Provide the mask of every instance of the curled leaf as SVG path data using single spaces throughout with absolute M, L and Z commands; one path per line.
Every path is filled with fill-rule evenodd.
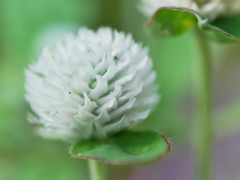
M 161 7 L 156 11 L 148 22 L 147 21 L 146 28 L 152 33 L 157 36 L 174 36 L 182 34 L 190 30 L 194 27 L 198 25 L 200 29 L 202 29 L 205 34 L 210 38 L 220 42 L 235 42 L 240 43 L 240 31 L 238 31 L 240 24 L 240 16 L 231 17 L 225 18 L 219 18 L 214 21 L 210 24 L 207 18 L 200 13 L 191 9 L 179 7 Z
M 156 132 L 152 131 L 144 131 L 140 132 L 130 131 L 123 131 L 113 136 L 109 137 L 102 141 L 92 140 L 86 141 L 82 141 L 74 145 L 70 150 L 70 152 L 73 157 L 87 159 L 93 159 L 95 160 L 113 164 L 130 164 L 145 163 L 153 161 L 159 159 L 168 155 L 170 151 L 171 147 L 169 142 L 166 137 Z

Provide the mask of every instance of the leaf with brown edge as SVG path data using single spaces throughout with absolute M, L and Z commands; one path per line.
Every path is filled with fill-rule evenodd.
M 157 160 L 166 156 L 170 153 L 171 146 L 169 142 L 166 137 L 156 132 L 152 131 L 134 131 L 126 130 L 114 135 L 107 138 L 101 141 L 99 140 L 94 140 L 82 141 L 78 143 L 71 147 L 70 152 L 73 157 L 87 159 L 92 159 L 103 162 L 113 164 L 138 164 L 151 162 Z
M 215 40 L 219 42 L 235 42 L 240 43 L 240 31 L 236 30 L 240 28 L 240 16 L 237 16 L 225 18 L 219 18 L 214 21 L 210 24 L 207 18 L 200 13 L 191 9 L 178 7 L 161 7 L 156 11 L 146 25 L 146 29 L 156 36 L 164 37 L 165 36 L 174 36 L 182 34 L 190 30 L 198 25 L 201 30 L 210 38 Z

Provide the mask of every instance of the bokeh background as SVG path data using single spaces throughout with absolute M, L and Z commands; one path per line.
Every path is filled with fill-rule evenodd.
M 118 30 L 131 33 L 136 41 L 141 41 L 143 45 L 149 47 L 155 70 L 157 71 L 157 80 L 160 84 L 161 101 L 154 112 L 141 124 L 136 129 L 153 129 L 164 134 L 171 139 L 173 146 L 171 155 L 152 164 L 142 167 L 109 166 L 109 179 L 113 180 L 160 180 L 191 180 L 191 152 L 189 147 L 191 134 L 191 121 L 194 117 L 194 102 L 192 86 L 193 82 L 191 67 L 194 60 L 194 41 L 192 31 L 178 37 L 165 39 L 157 39 L 145 33 L 143 24 L 148 20 L 136 9 L 137 0 L 57 0 L 0 0 L 0 180 L 64 180 L 68 179 L 75 180 L 89 180 L 86 160 L 74 159 L 68 153 L 69 145 L 62 142 L 45 140 L 35 135 L 31 124 L 27 122 L 26 113 L 31 109 L 24 99 L 24 70 L 32 60 L 36 60 L 44 44 L 52 44 L 56 38 L 60 38 L 64 32 L 71 31 L 77 32 L 78 28 L 84 26 L 95 30 L 101 26 L 110 26 Z M 213 84 L 214 122 L 215 129 L 214 154 L 216 180 L 240 180 L 240 174 L 240 130 L 240 50 L 240 45 L 226 45 L 210 42 L 213 60 L 213 72 L 212 76 Z

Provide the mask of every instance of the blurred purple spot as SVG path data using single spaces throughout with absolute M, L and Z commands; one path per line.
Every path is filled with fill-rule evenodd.
M 192 176 L 193 170 L 192 172 L 191 152 L 189 146 L 183 147 L 178 147 L 176 146 L 172 148 L 172 152 L 170 156 L 148 165 L 144 167 L 138 167 L 132 172 L 130 176 L 130 180 L 192 180 Z M 226 139 L 217 140 L 215 147 L 215 152 L 214 156 L 215 160 L 215 178 L 213 179 L 220 180 L 240 180 L 240 134 L 236 134 L 231 137 L 225 138 Z

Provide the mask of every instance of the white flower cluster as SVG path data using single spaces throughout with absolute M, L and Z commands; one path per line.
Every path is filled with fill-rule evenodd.
M 154 84 L 156 73 L 152 69 L 152 60 L 147 56 L 148 48 L 142 48 L 141 44 L 135 43 L 130 35 L 113 31 L 109 28 L 100 28 L 97 33 L 82 27 L 77 35 L 71 34 L 66 35 L 63 41 L 59 41 L 52 51 L 45 47 L 37 62 L 32 63 L 25 72 L 26 78 L 25 88 L 27 92 L 25 96 L 36 116 L 30 115 L 28 120 L 39 125 L 39 131 L 44 137 L 61 139 L 70 142 L 76 142 L 83 139 L 96 138 L 103 138 L 110 134 L 115 133 L 134 124 L 138 121 L 146 118 L 150 111 L 159 100 L 157 93 L 158 86 Z
M 232 15 L 238 13 L 240 13 L 240 1 L 238 0 L 141 0 L 141 2 L 139 6 L 140 11 L 143 12 L 146 16 L 150 17 L 158 8 L 166 6 L 182 7 L 189 8 L 202 13 L 204 15 L 211 21 L 215 19 L 216 17 L 221 16 L 227 16 Z

